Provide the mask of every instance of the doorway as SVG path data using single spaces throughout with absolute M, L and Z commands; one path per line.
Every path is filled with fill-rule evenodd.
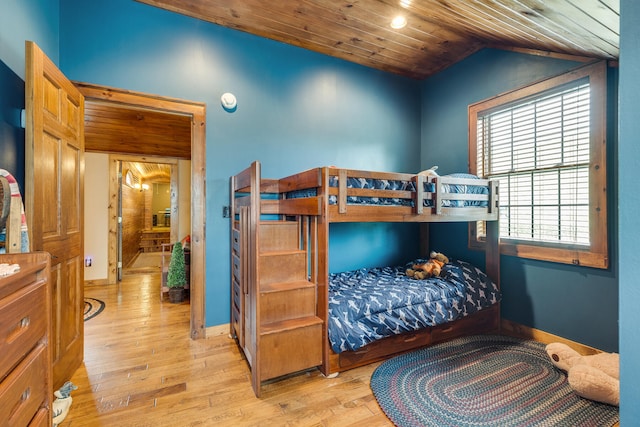
M 110 162 L 116 162 L 116 170 L 121 182 L 117 189 L 119 194 L 109 194 L 109 200 L 118 199 L 115 215 L 122 219 L 117 225 L 117 234 L 109 233 L 109 239 L 117 238 L 117 278 L 120 283 L 124 274 L 160 272 L 163 260 L 162 255 L 163 249 L 167 250 L 170 244 L 179 241 L 185 241 L 191 230 L 190 221 L 190 177 L 188 173 L 180 173 L 181 169 L 190 170 L 190 160 L 167 159 L 163 162 L 150 162 L 134 156 L 121 156 L 113 154 L 109 156 Z M 109 177 L 114 180 L 118 177 Z
M 205 126 L 206 109 L 205 104 L 78 82 L 73 82 L 85 98 L 85 150 L 108 153 L 123 157 L 132 156 L 150 163 L 191 159 L 189 175 L 191 184 L 190 215 L 191 260 L 190 306 L 191 310 L 190 329 L 191 339 L 205 338 L 205 286 L 204 282 L 205 262 L 205 244 L 204 240 L 206 151 Z M 115 283 L 117 264 L 109 266 L 109 283 Z M 109 214 L 109 230 L 117 230 L 117 216 Z M 116 246 L 109 244 L 109 259 L 116 260 Z M 88 119 L 86 113 L 92 109 L 100 110 L 100 114 Z M 129 116 L 121 121 L 118 126 L 113 125 L 122 115 L 123 110 Z M 128 144 L 118 137 L 118 132 L 126 133 Z M 91 125 L 104 124 L 105 128 L 97 131 Z M 117 187 L 117 180 L 110 179 L 110 187 Z M 151 132 L 154 136 L 140 135 L 144 131 Z M 115 162 L 110 162 L 110 169 L 115 168 Z M 112 133 L 103 129 L 113 129 Z M 116 192 L 110 188 L 110 194 Z M 177 233 L 173 238 L 178 239 Z

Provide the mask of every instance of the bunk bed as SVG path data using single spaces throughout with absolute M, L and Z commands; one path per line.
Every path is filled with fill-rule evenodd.
M 231 333 L 243 351 L 251 368 L 253 389 L 259 397 L 262 381 L 316 366 L 327 376 L 413 349 L 469 334 L 498 332 L 500 323 L 499 308 L 498 183 L 466 174 L 446 176 L 365 171 L 328 167 L 319 167 L 278 179 L 261 178 L 261 165 L 257 161 L 230 179 L 231 253 Z M 423 281 L 406 277 L 403 266 L 385 267 L 333 274 L 329 272 L 329 224 L 343 222 L 470 222 L 486 221 L 486 264 L 484 272 L 463 261 L 453 261 L 445 266 L 440 277 Z M 416 294 L 426 294 L 428 300 L 442 299 L 430 315 L 417 307 L 422 319 L 386 302 L 379 303 L 381 307 L 389 306 L 376 315 L 394 333 L 380 333 L 378 324 L 363 340 L 340 338 L 331 330 L 352 323 L 345 317 L 350 306 L 369 315 L 367 301 L 356 307 L 368 294 L 366 286 L 352 294 L 348 293 L 365 277 L 374 281 L 372 290 L 378 295 L 378 280 L 398 282 L 397 289 L 405 289 Z M 410 327 L 403 327 L 399 320 L 383 319 L 382 311 L 394 312 Z M 483 299 L 466 301 L 472 285 Z M 351 301 L 338 301 L 340 294 L 349 294 Z M 409 300 L 407 305 L 416 307 L 421 304 Z M 357 321 L 357 330 L 364 322 Z

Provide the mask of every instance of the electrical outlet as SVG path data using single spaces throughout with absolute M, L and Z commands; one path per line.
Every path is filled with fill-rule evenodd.
M 230 218 L 230 206 L 223 206 L 222 213 L 223 218 Z
M 85 260 L 85 267 L 91 267 L 92 265 L 92 258 L 90 257 L 86 257 Z

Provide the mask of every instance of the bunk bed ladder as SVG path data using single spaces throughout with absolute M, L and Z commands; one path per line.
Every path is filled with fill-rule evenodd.
M 273 220 L 261 221 L 259 225 L 258 249 L 259 293 L 258 311 L 259 345 L 259 379 L 255 393 L 259 395 L 259 382 L 317 366 L 322 364 L 322 320 L 316 316 L 316 285 L 308 279 L 308 253 L 302 238 L 302 219 L 298 217 L 294 220 Z
M 260 397 L 262 381 L 323 365 L 323 321 L 317 314 L 318 301 L 316 265 L 309 250 L 315 243 L 315 234 L 309 218 L 303 215 L 290 216 L 278 213 L 278 198 L 262 197 L 262 193 L 269 194 L 278 193 L 277 183 L 260 180 L 260 162 L 254 162 L 250 167 L 231 178 L 231 277 L 231 320 L 230 333 L 239 343 L 250 367 L 252 387 L 256 396 Z

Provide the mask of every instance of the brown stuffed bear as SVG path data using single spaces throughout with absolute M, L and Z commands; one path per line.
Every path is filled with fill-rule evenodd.
M 552 343 L 546 346 L 546 351 L 552 362 L 556 367 L 566 372 L 569 384 L 577 394 L 585 398 L 613 405 L 618 407 L 620 390 L 619 379 L 619 355 L 615 353 L 600 353 L 592 355 L 584 356 L 563 343 Z
M 433 251 L 430 254 L 430 259 L 424 263 L 418 264 L 413 264 L 412 268 L 406 270 L 406 275 L 420 280 L 429 278 L 433 276 L 439 276 L 441 272 L 442 267 L 449 262 L 448 257 L 441 253 Z

